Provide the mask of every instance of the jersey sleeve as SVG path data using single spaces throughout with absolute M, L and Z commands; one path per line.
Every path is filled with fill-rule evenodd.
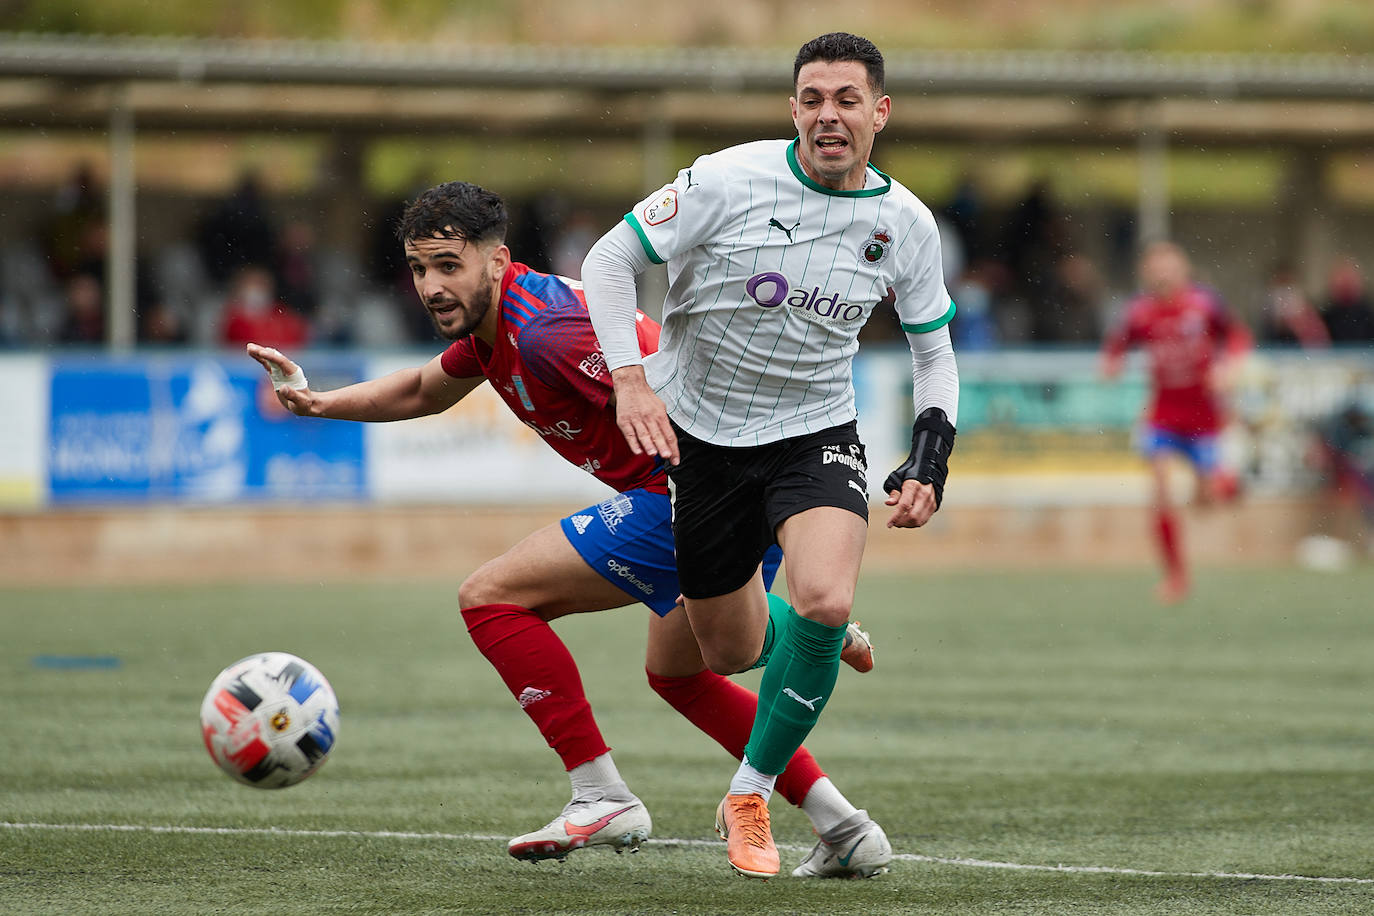
M 903 330 L 909 334 L 929 333 L 946 326 L 953 319 L 956 309 L 944 283 L 939 234 L 933 217 L 928 210 L 921 210 L 912 222 L 897 252 L 898 272 L 890 292 L 895 297 L 898 316 Z
M 658 350 L 661 332 L 661 326 L 644 312 L 636 310 L 636 333 L 641 355 L 646 356 Z
M 714 164 L 709 155 L 697 159 L 690 168 L 683 169 L 674 181 L 647 197 L 625 214 L 624 219 L 636 233 L 646 255 L 656 264 L 662 264 L 711 238 L 727 219 L 729 185 L 721 169 Z
M 519 345 L 520 360 L 530 374 L 545 386 L 583 398 L 597 407 L 604 407 L 609 401 L 613 389 L 610 371 L 590 321 L 585 314 L 568 309 L 546 309 L 527 324 L 520 334 Z
M 1104 341 L 1103 356 L 1110 358 L 1118 358 L 1124 355 L 1129 348 L 1141 339 L 1141 314 L 1146 305 L 1143 299 L 1137 299 L 1128 304 L 1121 319 L 1109 332 Z
M 1227 356 L 1241 355 L 1253 345 L 1253 340 L 1248 328 L 1235 314 L 1217 291 L 1207 290 L 1211 316 L 1212 333 L 1220 348 Z
M 452 343 L 441 355 L 440 364 L 445 373 L 454 378 L 467 378 L 484 377 L 485 373 L 477 357 L 470 338 Z

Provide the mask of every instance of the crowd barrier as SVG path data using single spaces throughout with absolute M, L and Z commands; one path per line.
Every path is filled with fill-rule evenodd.
M 243 354 L 187 351 L 114 356 L 97 353 L 0 354 L 0 431 L 0 510 L 45 510 L 83 507 L 370 504 L 529 505 L 595 501 L 607 494 L 600 482 L 554 455 L 485 385 L 443 415 L 395 423 L 365 424 L 299 419 L 281 409 L 261 368 Z M 1097 376 L 1097 355 L 1088 351 L 962 353 L 959 435 L 952 463 L 950 497 L 971 504 L 1137 504 L 1145 498 L 1143 479 L 1131 443 L 1147 385 L 1138 361 L 1120 380 L 1108 382 Z M 1250 358 L 1234 393 L 1234 420 L 1224 438 L 1224 454 L 1253 492 L 1284 497 L 1311 491 L 1316 477 L 1308 459 L 1314 425 L 1374 389 L 1374 356 L 1360 351 L 1335 354 L 1259 353 Z M 909 357 L 903 349 L 870 348 L 855 357 L 854 373 L 861 434 L 868 447 L 870 492 L 907 451 L 912 413 Z M 313 388 L 329 389 L 424 362 L 433 354 L 318 351 L 300 355 Z

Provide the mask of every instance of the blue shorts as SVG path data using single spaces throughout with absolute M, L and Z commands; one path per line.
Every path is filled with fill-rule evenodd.
M 645 603 L 661 617 L 673 610 L 680 593 L 672 533 L 670 500 L 667 495 L 637 489 L 616 494 L 602 502 L 562 519 L 560 525 L 570 543 L 588 565 L 635 600 Z M 775 544 L 763 558 L 764 587 L 771 588 L 782 558 L 781 550 Z
M 1162 451 L 1173 451 L 1182 455 L 1204 474 L 1209 474 L 1215 471 L 1218 465 L 1218 435 L 1210 434 L 1185 435 L 1148 424 L 1143 424 L 1138 431 L 1138 448 L 1148 458 L 1152 458 Z

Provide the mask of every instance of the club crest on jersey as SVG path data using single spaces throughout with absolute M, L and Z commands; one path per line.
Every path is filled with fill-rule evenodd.
M 865 241 L 861 249 L 861 257 L 864 262 L 872 264 L 880 263 L 888 256 L 892 242 L 892 236 L 886 231 L 878 229 Z
M 657 197 L 646 205 L 643 211 L 644 220 L 647 225 L 654 226 L 659 225 L 673 218 L 678 213 L 678 191 L 674 188 L 667 188 Z

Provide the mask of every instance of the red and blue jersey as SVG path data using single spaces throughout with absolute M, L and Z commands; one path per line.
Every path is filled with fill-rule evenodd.
M 1156 428 L 1184 435 L 1204 435 L 1219 432 L 1225 421 L 1224 406 L 1213 386 L 1212 371 L 1220 356 L 1246 350 L 1251 339 L 1246 328 L 1231 315 L 1215 292 L 1195 285 L 1167 299 L 1143 294 L 1129 304 L 1124 319 L 1106 340 L 1105 355 L 1118 358 L 1134 345 L 1144 349 L 1148 357 L 1153 394 L 1147 413 L 1147 421 Z
M 522 264 L 512 263 L 502 279 L 495 347 L 473 336 L 452 343 L 441 356 L 441 366 L 451 378 L 486 377 L 514 414 L 564 458 L 620 492 L 638 488 L 666 494 L 666 476 L 659 458 L 633 453 L 616 423 L 611 374 L 593 329 L 580 285 L 561 277 L 535 272 Z M 656 322 L 639 312 L 636 330 L 642 355 L 657 350 L 660 328 Z

